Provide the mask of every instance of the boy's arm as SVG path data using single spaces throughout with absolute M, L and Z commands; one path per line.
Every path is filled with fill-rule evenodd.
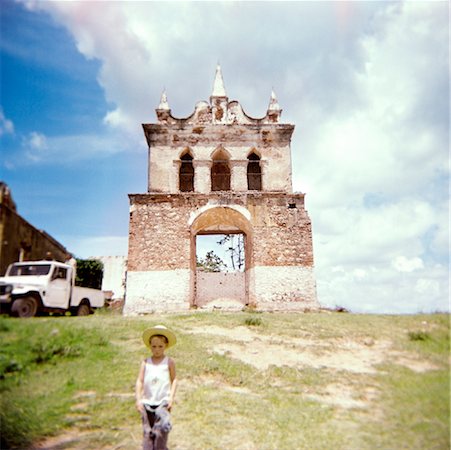
M 141 401 L 143 389 L 144 376 L 145 366 L 145 362 L 143 361 L 141 365 L 137 380 L 136 379 L 135 391 L 136 403 L 136 407 L 139 412 L 143 412 L 144 411 L 144 407 Z
M 169 402 L 168 406 L 168 410 L 170 411 L 174 402 L 176 390 L 177 388 L 177 382 L 175 364 L 172 358 L 169 358 L 168 364 L 171 384 L 171 389 Z

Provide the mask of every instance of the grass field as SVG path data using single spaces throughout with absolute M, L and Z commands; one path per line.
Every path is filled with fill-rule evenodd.
M 141 359 L 147 356 L 147 350 L 141 342 L 141 333 L 148 326 L 162 323 L 173 329 L 178 337 L 178 344 L 167 353 L 176 360 L 179 385 L 169 443 L 170 450 L 238 449 L 279 450 L 450 449 L 449 314 L 402 316 L 359 315 L 340 313 L 285 314 L 255 313 L 194 312 L 180 315 L 155 315 L 133 318 L 110 314 L 98 314 L 88 317 L 51 317 L 22 320 L 0 317 L 0 330 L 2 343 L 0 356 L 1 420 L 2 448 L 62 450 L 67 449 L 140 449 L 141 429 L 139 416 L 134 407 L 134 386 Z

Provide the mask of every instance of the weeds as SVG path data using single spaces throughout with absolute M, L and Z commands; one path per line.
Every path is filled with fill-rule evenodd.
M 263 323 L 261 318 L 259 317 L 247 317 L 244 322 L 246 326 L 261 326 L 262 324 Z
M 34 355 L 32 361 L 38 364 L 46 363 L 51 362 L 55 363 L 57 358 L 72 358 L 76 357 L 81 356 L 82 352 L 81 347 L 76 345 L 66 345 L 60 342 L 40 342 L 36 344 L 32 348 Z
M 424 331 L 409 331 L 408 334 L 409 340 L 414 341 L 426 341 L 430 339 L 430 334 Z

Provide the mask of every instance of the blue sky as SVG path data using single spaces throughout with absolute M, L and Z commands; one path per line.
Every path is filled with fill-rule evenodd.
M 128 192 L 140 192 L 146 189 L 145 177 L 141 170 L 146 159 L 145 153 L 128 148 L 123 139 L 104 124 L 103 118 L 109 108 L 104 93 L 96 78 L 100 67 L 99 61 L 85 58 L 78 50 L 69 32 L 44 11 L 29 11 L 22 3 L 4 2 L 1 11 L 1 77 L 1 104 L 3 115 L 14 125 L 14 132 L 2 132 L 2 159 L 1 176 L 9 185 L 20 213 L 35 226 L 45 230 L 65 245 L 71 251 L 82 257 L 87 257 L 97 250 L 90 240 L 106 237 L 104 251 L 110 250 L 107 243 L 128 232 Z M 126 243 L 121 242 L 118 249 L 114 248 L 113 253 L 126 251 Z M 87 242 L 77 247 L 86 238 Z
M 341 305 L 360 312 L 413 312 L 449 309 L 448 258 L 449 93 L 448 2 L 99 2 L 16 2 L 5 0 L 0 10 L 1 20 L 0 178 L 9 185 L 21 215 L 38 228 L 44 229 L 79 257 L 127 254 L 128 194 L 147 191 L 147 150 L 140 124 L 155 122 L 154 110 L 164 87 L 174 116 L 189 116 L 198 100 L 209 99 L 216 63 L 220 61 L 229 98 L 239 100 L 247 113 L 254 117 L 264 116 L 273 87 L 283 110 L 283 121 L 297 124 L 292 142 L 294 191 L 306 192 L 306 204 L 313 223 L 316 277 L 320 302 L 328 306 Z

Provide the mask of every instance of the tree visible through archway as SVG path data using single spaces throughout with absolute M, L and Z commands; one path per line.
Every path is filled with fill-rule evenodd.
M 229 272 L 238 271 L 243 272 L 245 269 L 245 242 L 243 233 L 234 233 L 232 234 L 203 234 L 197 236 L 196 253 L 196 264 L 199 269 L 210 272 Z
M 235 234 L 201 234 L 196 236 L 196 261 L 195 306 L 202 307 L 209 305 L 239 305 L 247 304 L 245 261 L 245 239 L 242 233 Z

